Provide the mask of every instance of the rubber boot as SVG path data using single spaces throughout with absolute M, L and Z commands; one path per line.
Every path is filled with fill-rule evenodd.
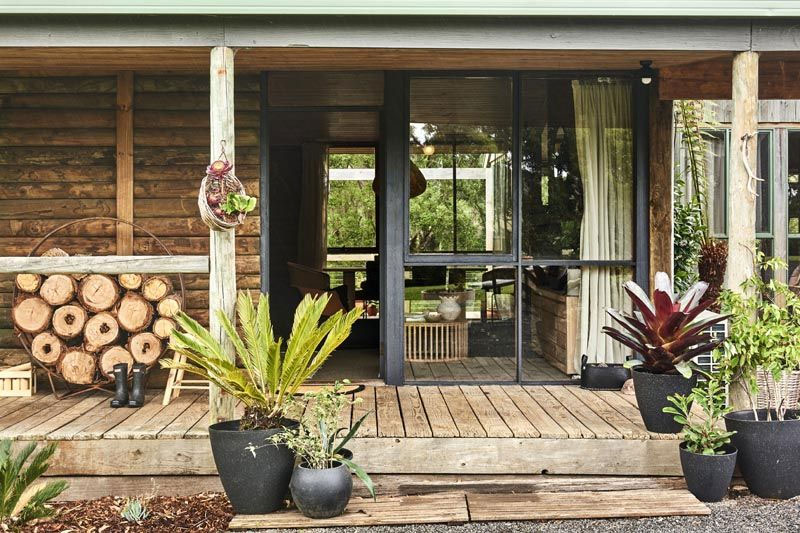
M 128 407 L 136 408 L 144 406 L 145 393 L 146 365 L 141 363 L 135 363 L 132 370 L 133 376 L 132 385 L 128 402 Z
M 128 405 L 129 397 L 127 377 L 128 373 L 128 367 L 127 363 L 119 363 L 114 365 L 113 370 L 115 381 L 115 395 L 110 404 L 112 408 L 124 407 Z

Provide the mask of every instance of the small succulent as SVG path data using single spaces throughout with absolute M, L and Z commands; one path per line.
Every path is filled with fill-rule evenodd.
M 127 521 L 133 523 L 140 523 L 148 518 L 151 512 L 146 507 L 145 503 L 139 498 L 129 498 L 121 512 L 122 517 Z
M 255 209 L 257 200 L 253 197 L 234 193 L 228 193 L 225 202 L 220 204 L 221 209 L 228 214 L 247 213 Z
M 655 277 L 655 286 L 652 303 L 642 288 L 632 281 L 624 283 L 624 288 L 632 301 L 635 311 L 630 314 L 611 309 L 606 310 L 609 316 L 622 327 L 604 326 L 603 332 L 643 357 L 641 364 L 648 372 L 659 374 L 679 372 L 688 378 L 691 374 L 690 360 L 697 355 L 709 352 L 720 343 L 722 339 L 712 339 L 709 333 L 703 333 L 707 328 L 728 318 L 728 315 L 716 315 L 702 320 L 698 316 L 712 304 L 713 300 L 701 301 L 709 285 L 702 281 L 695 284 L 680 299 L 672 293 L 670 278 L 665 272 L 658 272 Z M 625 365 L 630 366 L 640 363 L 634 360 Z

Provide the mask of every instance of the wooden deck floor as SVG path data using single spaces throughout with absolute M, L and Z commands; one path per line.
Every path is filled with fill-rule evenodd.
M 405 375 L 407 381 L 477 381 L 481 382 L 492 381 L 516 381 L 516 365 L 514 359 L 510 357 L 470 357 L 459 360 L 444 362 L 405 362 Z M 557 382 L 570 381 L 570 377 L 551 365 L 541 357 L 529 357 L 522 360 L 522 376 L 524 381 L 541 382 Z
M 387 474 L 460 473 L 469 474 L 520 474 L 541 473 L 631 475 L 676 475 L 680 474 L 676 436 L 651 433 L 644 428 L 633 397 L 616 392 L 591 392 L 572 386 L 465 385 L 461 386 L 369 386 L 356 395 L 363 400 L 341 416 L 343 426 L 369 413 L 351 447 L 370 472 Z M 208 406 L 205 395 L 185 393 L 165 408 L 154 391 L 142 409 L 111 409 L 106 395 L 97 394 L 58 401 L 51 395 L 40 394 L 32 398 L 0 398 L 0 438 L 58 441 L 59 447 L 53 475 L 145 475 L 214 474 L 214 467 L 207 440 Z

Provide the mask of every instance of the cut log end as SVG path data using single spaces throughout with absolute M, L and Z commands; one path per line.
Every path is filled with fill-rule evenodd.
M 88 315 L 84 308 L 79 305 L 74 304 L 65 305 L 56 309 L 53 314 L 52 322 L 54 332 L 61 337 L 67 339 L 71 339 L 76 337 L 81 334 L 87 321 Z
M 118 322 L 110 312 L 103 312 L 95 315 L 87 321 L 84 333 L 84 340 L 87 345 L 95 348 L 91 351 L 98 351 L 99 348 L 110 344 L 117 340 L 120 328 Z
M 61 248 L 54 247 L 49 249 L 43 253 L 42 252 L 42 257 L 67 257 L 70 255 Z
M 163 352 L 163 343 L 155 334 L 148 332 L 144 332 L 132 336 L 129 342 L 128 348 L 134 359 L 138 362 L 150 366 L 156 362 Z
M 120 274 L 118 277 L 119 285 L 127 290 L 137 290 L 142 286 L 143 276 L 139 274 L 125 273 L 127 274 Z
M 77 282 L 70 276 L 62 274 L 55 274 L 50 276 L 43 282 L 39 291 L 40 296 L 49 304 L 55 306 L 67 304 L 74 299 L 77 291 Z
M 151 321 L 154 313 L 152 305 L 137 293 L 131 292 L 127 292 L 120 301 L 116 313 L 119 324 L 126 331 L 133 333 L 137 333 L 147 328 Z
M 151 276 L 142 282 L 142 294 L 148 301 L 158 301 L 169 295 L 172 291 L 172 284 L 168 277 L 162 276 Z
M 52 314 L 52 308 L 42 298 L 36 297 L 29 297 L 23 299 L 16 303 L 12 309 L 12 320 L 17 328 L 24 333 L 37 334 L 48 328 Z
M 31 352 L 33 357 L 45 365 L 53 365 L 57 363 L 66 349 L 64 342 L 54 333 L 50 331 L 44 331 L 33 338 L 31 345 Z
M 38 274 L 21 273 L 16 276 L 15 281 L 16 287 L 21 291 L 29 293 L 35 293 L 41 285 L 42 281 L 42 276 Z
M 102 374 L 113 379 L 114 378 L 113 367 L 117 364 L 124 363 L 128 365 L 128 374 L 132 373 L 132 368 L 134 363 L 134 359 L 128 350 L 121 346 L 113 346 L 108 348 L 101 354 L 99 363 Z
M 168 339 L 170 336 L 173 330 L 177 327 L 175 321 L 169 318 L 165 317 L 160 317 L 154 321 L 153 325 L 152 330 L 155 335 L 161 339 Z
M 93 355 L 81 349 L 70 349 L 64 355 L 58 365 L 58 370 L 63 379 L 69 383 L 75 384 L 86 385 L 93 384 L 96 370 L 96 361 Z
M 119 291 L 117 283 L 110 276 L 99 274 L 91 274 L 82 280 L 78 292 L 78 298 L 82 305 L 92 312 L 101 312 L 111 309 L 117 301 L 119 297 Z
M 157 303 L 157 308 L 158 314 L 163 317 L 172 318 L 181 310 L 181 302 L 180 297 L 175 294 L 172 294 L 165 297 Z

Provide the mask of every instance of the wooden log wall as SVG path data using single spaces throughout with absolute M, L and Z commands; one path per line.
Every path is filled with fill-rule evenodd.
M 116 151 L 117 127 L 117 72 L 101 76 L 61 76 L 0 74 L 0 256 L 26 255 L 38 238 L 64 222 L 90 216 L 115 216 L 118 203 Z M 208 254 L 208 230 L 198 217 L 197 191 L 208 161 L 209 127 L 209 85 L 207 73 L 200 71 L 195 75 L 133 74 L 133 153 L 134 171 L 133 208 L 134 222 L 156 235 L 174 255 Z M 258 196 L 259 164 L 258 150 L 259 92 L 258 77 L 254 75 L 236 78 L 237 174 L 251 195 Z M 72 227 L 49 241 L 44 247 L 60 246 L 71 254 L 114 255 L 117 251 L 117 229 L 114 224 L 102 221 Z M 259 217 L 255 213 L 237 232 L 237 284 L 240 289 L 259 290 Z M 0 366 L 19 360 L 18 344 L 12 330 L 10 312 L 14 278 L 8 275 L 0 276 Z M 187 308 L 193 316 L 208 323 L 208 275 L 185 275 Z M 134 255 L 164 255 L 156 241 L 138 230 L 134 232 L 133 251 Z

